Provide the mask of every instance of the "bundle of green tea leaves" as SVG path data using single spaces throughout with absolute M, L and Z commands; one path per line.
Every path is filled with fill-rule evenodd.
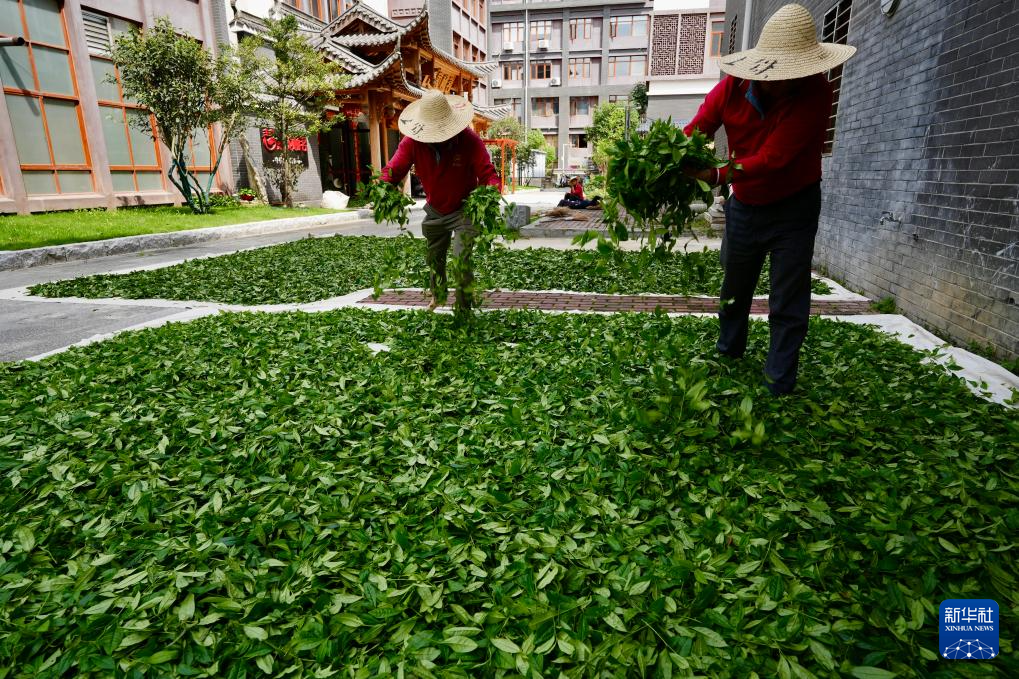
M 670 121 L 653 121 L 648 134 L 618 141 L 610 152 L 606 188 L 608 196 L 604 206 L 605 218 L 611 243 L 626 240 L 634 233 L 644 236 L 651 248 L 666 247 L 688 226 L 695 216 L 690 204 L 697 202 L 711 204 L 713 200 L 712 187 L 705 182 L 688 176 L 683 170 L 723 167 L 727 162 L 715 156 L 705 135 L 697 131 L 688 136 Z M 584 242 L 597 236 L 591 234 L 578 238 Z M 611 250 L 603 244 L 600 250 Z
M 409 222 L 409 206 L 414 203 L 413 199 L 406 195 L 398 186 L 382 180 L 379 173 L 373 173 L 370 182 L 360 185 L 359 196 L 368 204 L 372 206 L 374 220 L 379 224 L 388 222 L 397 223 L 402 230 Z
M 473 252 L 489 253 L 498 239 L 513 240 L 518 235 L 508 227 L 508 218 L 515 206 L 504 199 L 497 187 L 489 185 L 483 185 L 473 189 L 464 202 L 463 214 L 474 226 L 477 232 L 474 239 Z M 472 298 L 472 307 L 479 307 L 482 302 L 481 290 L 476 287 L 472 277 L 464 278 L 465 273 L 470 270 L 469 262 L 463 262 L 454 257 L 449 264 L 451 278 L 457 287 L 463 287 Z

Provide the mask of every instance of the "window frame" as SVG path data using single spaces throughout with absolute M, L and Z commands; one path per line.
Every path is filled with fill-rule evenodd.
M 64 41 L 63 45 L 32 39 L 28 27 L 23 0 L 12 0 L 17 3 L 25 49 L 32 74 L 33 89 L 25 89 L 4 84 L 0 93 L 5 97 L 9 95 L 35 100 L 40 111 L 40 122 L 42 126 L 50 162 L 46 164 L 36 163 L 23 163 L 15 149 L 15 153 L 22 176 L 26 172 L 49 172 L 52 176 L 55 193 L 29 193 L 30 196 L 81 195 L 83 192 L 65 192 L 61 190 L 60 172 L 87 172 L 92 189 L 83 193 L 96 193 L 96 178 L 89 141 L 84 121 L 76 66 L 71 49 L 71 39 L 64 2 L 56 0 Z M 57 163 L 46 108 L 46 100 L 73 103 L 78 124 L 84 163 Z M 34 51 L 36 47 L 60 52 L 66 55 L 68 66 L 68 73 L 72 87 L 72 94 L 52 92 L 42 89 Z
M 848 37 L 853 15 L 853 0 L 836 0 L 825 12 L 821 28 L 822 41 L 839 44 L 848 44 Z M 832 105 L 827 124 L 822 156 L 831 156 L 835 148 L 843 69 L 843 65 L 839 65 L 827 71 L 827 76 L 832 88 Z
M 551 42 L 554 28 L 552 20 L 537 20 L 530 22 L 529 31 L 529 38 L 532 44 L 536 45 L 539 40 L 547 40 Z M 542 33 L 537 32 L 540 26 L 543 31 Z
M 523 80 L 523 61 L 511 61 L 502 63 L 503 69 L 503 80 L 508 82 L 519 81 Z M 514 73 L 517 77 L 513 77 Z
M 649 29 L 650 17 L 647 15 L 619 15 L 610 18 L 610 38 L 643 37 L 647 37 Z M 627 26 L 627 33 L 620 35 L 620 26 Z M 642 26 L 642 32 L 638 33 L 636 29 L 638 25 Z
M 549 80 L 553 78 L 553 65 L 551 60 L 545 61 L 533 61 L 529 62 L 530 68 L 530 80 Z M 544 76 L 538 74 L 539 69 L 544 72 L 548 74 Z
M 720 13 L 717 13 L 709 15 L 709 36 L 708 47 L 709 51 L 708 56 L 711 58 L 720 58 L 722 55 L 722 50 L 725 27 L 725 15 Z M 715 29 L 717 24 L 718 30 Z
M 503 23 L 500 28 L 502 36 L 502 45 L 509 44 L 523 44 L 525 30 L 524 22 L 513 22 Z
M 582 39 L 587 40 L 591 39 L 593 32 L 593 18 L 571 18 L 569 21 L 570 40 L 575 41 Z M 579 27 L 583 27 L 582 36 Z
M 592 66 L 592 57 L 571 57 L 568 61 L 568 68 L 567 73 L 570 80 L 574 78 L 582 78 L 587 79 L 591 78 Z M 578 73 L 577 66 L 581 67 L 582 73 Z

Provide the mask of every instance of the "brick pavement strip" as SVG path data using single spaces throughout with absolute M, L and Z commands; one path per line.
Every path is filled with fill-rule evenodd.
M 659 309 L 673 313 L 712 313 L 718 311 L 719 299 L 713 298 L 657 295 L 653 296 L 594 294 L 583 294 L 552 292 L 544 293 L 504 291 L 485 292 L 484 308 L 524 308 L 542 310 L 600 311 L 623 312 L 649 312 Z M 427 292 L 414 290 L 386 290 L 377 298 L 366 297 L 361 303 L 396 306 L 427 306 L 430 298 Z M 817 315 L 857 315 L 871 313 L 869 302 L 812 300 L 811 313 Z M 765 315 L 768 311 L 767 299 L 754 299 L 750 312 Z

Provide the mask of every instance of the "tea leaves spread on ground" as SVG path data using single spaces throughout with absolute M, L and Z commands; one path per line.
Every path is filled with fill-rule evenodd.
M 32 286 L 32 293 L 52 297 L 119 297 L 135 299 L 156 298 L 246 304 L 299 303 L 314 301 L 373 287 L 384 270 L 404 272 L 395 285 L 407 287 L 428 287 L 423 238 L 338 237 L 310 239 L 208 259 L 194 260 L 170 267 L 121 275 L 100 275 Z M 554 289 L 608 293 L 650 293 L 692 295 L 718 295 L 723 275 L 716 251 L 695 251 L 653 260 L 638 271 L 632 266 L 639 253 L 617 253 L 618 262 L 598 256 L 595 252 L 538 248 L 523 250 L 495 249 L 475 254 L 475 270 L 481 289 Z M 767 294 L 767 264 L 757 294 Z M 815 280 L 815 292 L 829 292 L 822 282 Z
M 944 598 L 994 598 L 1000 603 L 1002 630 L 1016 630 L 1019 599 L 1014 545 L 1019 526 L 1016 413 L 971 396 L 958 379 L 920 361 L 921 355 L 866 328 L 814 318 L 803 356 L 799 393 L 772 400 L 759 383 L 768 327 L 754 322 L 748 357 L 735 363 L 714 358 L 715 319 L 639 314 L 608 317 L 499 312 L 479 315 L 469 339 L 440 314 L 345 311 L 316 314 L 228 314 L 131 334 L 37 363 L 0 365 L 0 674 L 10 677 L 69 676 L 404 676 L 657 677 L 1017 676 L 1019 665 L 1007 631 L 998 659 L 974 664 L 939 661 L 936 616 Z

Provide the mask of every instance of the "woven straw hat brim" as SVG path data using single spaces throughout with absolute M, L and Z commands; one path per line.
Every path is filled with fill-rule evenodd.
M 816 43 L 810 50 L 794 49 L 782 51 L 755 48 L 725 56 L 720 63 L 720 70 L 735 77 L 748 80 L 764 80 L 773 81 L 795 79 L 825 72 L 845 62 L 856 53 L 856 47 L 832 43 Z
M 420 99 L 410 104 L 399 116 L 398 126 L 401 133 L 423 143 L 439 143 L 450 139 L 465 129 L 472 122 L 474 110 L 472 103 L 461 96 L 430 91 Z M 440 99 L 445 97 L 445 103 Z

